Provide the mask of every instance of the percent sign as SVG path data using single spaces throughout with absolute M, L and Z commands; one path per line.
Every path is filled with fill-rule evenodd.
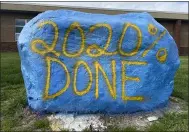
M 164 63 L 166 61 L 167 55 L 167 50 L 165 48 L 161 48 L 157 51 L 156 56 L 157 60 L 162 63 Z M 156 46 L 154 45 L 158 45 L 157 44 L 162 37 L 166 34 L 166 30 L 165 30 L 159 35 L 161 36 L 158 36 L 154 42 L 142 53 L 142 57 L 145 57 L 150 50 Z M 158 30 L 154 25 L 150 24 L 148 26 L 148 32 L 152 35 L 156 35 Z

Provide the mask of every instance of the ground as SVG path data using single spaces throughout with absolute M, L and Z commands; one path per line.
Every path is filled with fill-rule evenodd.
M 1 53 L 1 112 L 0 116 L 1 122 L 1 131 L 9 131 L 13 130 L 24 131 L 28 131 L 41 130 L 46 131 L 51 130 L 49 122 L 47 119 L 46 115 L 40 115 L 31 111 L 27 106 L 26 95 L 24 84 L 20 68 L 20 61 L 18 53 Z M 172 113 L 166 114 L 156 122 L 144 129 L 147 131 L 188 131 L 188 112 L 183 112 L 181 113 Z M 186 102 L 184 107 L 187 107 L 188 103 L 188 57 L 180 56 L 181 64 L 179 69 L 175 77 L 175 83 L 174 90 L 172 94 L 173 97 L 177 97 L 181 99 Z M 128 131 L 137 131 L 136 127 L 128 127 L 121 129 L 115 126 L 109 126 L 106 130 L 113 131 L 121 131 L 119 130 Z M 90 130 L 85 130 L 88 131 Z

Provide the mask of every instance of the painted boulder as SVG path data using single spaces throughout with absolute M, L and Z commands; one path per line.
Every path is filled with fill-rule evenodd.
M 105 113 L 129 113 L 139 111 L 148 111 L 165 106 L 173 90 L 174 84 L 174 77 L 180 63 L 177 46 L 174 40 L 167 30 L 155 20 L 152 16 L 147 13 L 132 13 L 116 15 L 94 14 L 80 12 L 68 10 L 58 10 L 56 11 L 48 11 L 40 14 L 27 23 L 20 34 L 18 42 L 18 48 L 21 61 L 21 68 L 26 88 L 28 103 L 31 108 L 40 112 L 66 112 L 89 113 L 94 113 L 98 112 Z

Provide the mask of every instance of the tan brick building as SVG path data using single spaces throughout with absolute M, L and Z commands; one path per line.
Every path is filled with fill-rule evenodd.
M 5 3 L 1 3 L 1 17 L 0 21 L 1 29 L 1 52 L 4 51 L 17 51 L 17 47 L 16 42 L 20 32 L 25 24 L 31 19 L 41 12 L 48 10 L 65 9 L 69 9 L 79 11 L 94 13 L 113 14 L 118 14 L 132 12 L 145 12 L 143 11 L 135 11 L 123 10 L 101 9 L 74 7 L 45 6 L 41 5 L 33 5 L 19 4 Z M 153 17 L 165 27 L 166 27 L 175 40 L 178 46 L 180 55 L 188 55 L 188 45 L 189 47 L 188 38 L 188 24 L 189 26 L 188 14 L 179 13 L 157 12 L 149 12 Z

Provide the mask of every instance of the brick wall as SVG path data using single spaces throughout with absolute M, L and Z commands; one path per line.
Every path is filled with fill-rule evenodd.
M 39 13 L 27 12 L 21 12 L 5 11 L 1 11 L 0 20 L 0 34 L 1 32 L 0 37 L 1 52 L 14 51 L 14 52 L 17 51 L 17 42 L 15 40 L 15 19 L 31 19 L 37 15 Z
M 16 42 L 1 42 L 1 52 L 9 52 L 9 51 L 13 52 L 17 52 L 18 51 Z

